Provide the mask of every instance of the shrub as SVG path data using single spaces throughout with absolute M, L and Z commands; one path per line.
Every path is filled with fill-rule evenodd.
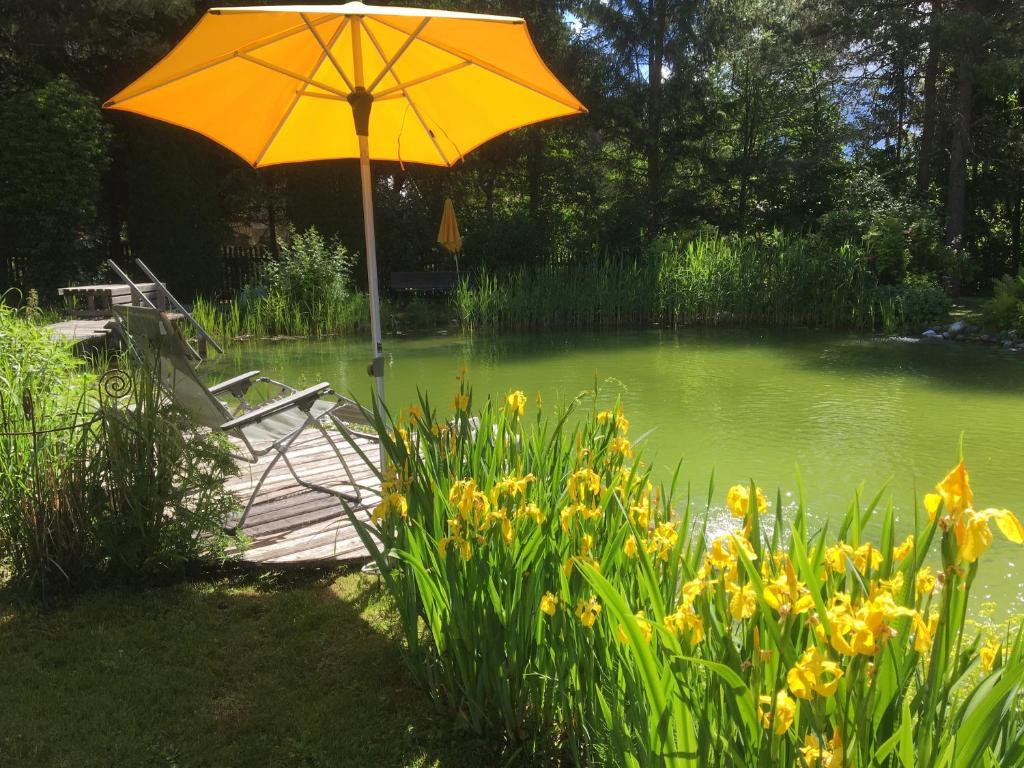
M 224 480 L 237 470 L 223 440 L 197 428 L 158 395 L 153 372 L 141 367 L 97 378 L 72 356 L 68 345 L 53 338 L 48 331 L 18 318 L 12 310 L 0 304 L 0 560 L 14 582 L 44 598 L 58 587 L 77 586 L 105 575 L 136 578 L 152 577 L 204 557 L 222 558 L 229 542 L 221 530 L 238 503 L 223 487 Z
M 894 216 L 887 216 L 872 225 L 864 235 L 863 240 L 868 257 L 871 261 L 875 273 L 881 282 L 888 284 L 901 282 L 905 276 L 910 263 L 910 254 L 907 244 L 907 236 L 902 222 Z
M 216 305 L 200 297 L 195 303 L 192 313 L 204 328 L 227 341 L 244 334 L 255 336 L 283 335 L 296 336 L 325 335 L 360 330 L 368 324 L 368 301 L 364 294 L 349 294 L 349 279 L 354 259 L 340 243 L 326 241 L 314 227 L 299 234 L 292 228 L 279 242 L 280 256 L 266 268 L 266 285 L 246 287 L 234 301 Z
M 778 498 L 773 511 L 755 484 L 733 486 L 724 499 L 737 527 L 731 532 L 708 536 L 712 488 L 702 512 L 689 496 L 676 503 L 674 485 L 656 488 L 628 438 L 629 423 L 619 408 L 600 412 L 577 404 L 547 421 L 538 402 L 535 419 L 522 392 L 483 405 L 472 419 L 473 394 L 463 381 L 453 403 L 455 419 L 435 412 L 426 396 L 393 422 L 385 413 L 375 417 L 390 464 L 372 528 L 381 545 L 364 534 L 401 614 L 410 661 L 440 703 L 466 728 L 503 738 L 510 748 L 534 757 L 567 751 L 573 764 L 640 766 L 1020 765 L 1024 644 L 1020 630 L 1007 637 L 972 636 L 965 621 L 978 562 L 992 539 L 991 521 L 1012 541 L 1024 542 L 1024 529 L 1012 512 L 976 509 L 963 461 L 924 499 L 924 510 L 898 535 L 893 506 L 879 508 L 880 493 L 865 508 L 857 498 L 839 526 L 810 529 L 802 500 L 790 519 Z
M 275 294 L 286 303 L 307 315 L 313 315 L 322 303 L 342 302 L 347 296 L 353 258 L 339 242 L 328 243 L 316 229 L 311 228 L 299 234 L 292 227 L 279 242 L 279 258 L 270 262 L 266 270 L 266 287 L 269 294 Z
M 1024 269 L 1015 277 L 1005 275 L 993 281 L 994 287 L 994 295 L 983 307 L 983 320 L 986 325 L 994 329 L 1001 330 L 1014 329 L 1024 334 Z
M 918 330 L 929 323 L 940 320 L 948 316 L 952 303 L 945 291 L 931 277 L 920 275 L 907 275 L 899 285 L 889 285 L 879 286 L 874 293 L 874 302 L 877 309 L 880 326 L 886 331 L 907 330 Z

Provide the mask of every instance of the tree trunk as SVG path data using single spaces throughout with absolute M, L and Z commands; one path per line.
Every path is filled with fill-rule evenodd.
M 970 129 L 972 117 L 973 77 L 970 53 L 966 50 L 962 56 L 958 71 L 958 83 L 954 114 L 952 118 L 952 132 L 947 193 L 946 226 L 946 241 L 949 246 L 958 249 L 964 248 L 966 206 L 967 159 L 970 147 Z M 965 3 L 965 10 L 970 10 L 971 3 Z
M 929 19 L 929 42 L 924 74 L 923 111 L 921 137 L 916 184 L 918 196 L 923 199 L 927 196 L 931 181 L 931 165 L 934 154 L 938 93 L 937 84 L 940 53 L 938 47 L 938 27 L 942 9 L 942 0 L 933 0 Z
M 275 260 L 279 259 L 280 254 L 279 250 L 277 230 L 277 199 L 276 174 L 273 169 L 268 169 L 263 179 L 266 195 L 265 194 L 266 204 L 268 234 L 271 252 Z
M 528 152 L 527 157 L 529 217 L 534 225 L 538 224 L 542 193 L 541 178 L 541 173 L 543 146 L 540 130 L 536 125 L 527 129 L 528 135 Z
M 662 74 L 664 63 L 664 50 L 667 19 L 665 0 L 648 0 L 648 12 L 650 27 L 650 34 L 648 42 L 648 71 L 646 148 L 649 222 L 652 233 L 657 232 L 661 225 L 662 189 L 662 156 L 660 144 L 662 116 L 661 112 L 662 84 Z
M 1022 197 L 1024 197 L 1024 186 L 1021 182 L 1021 178 L 1018 174 L 1017 182 L 1008 194 L 1007 209 L 1010 226 L 1011 254 L 1009 266 L 1012 274 L 1016 274 L 1022 267 Z

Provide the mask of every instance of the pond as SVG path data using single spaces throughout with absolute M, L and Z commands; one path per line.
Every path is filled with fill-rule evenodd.
M 643 453 L 660 479 L 668 480 L 682 459 L 681 479 L 692 484 L 695 499 L 703 504 L 712 470 L 716 478 L 715 503 L 722 504 L 727 486 L 752 479 L 770 491 L 781 490 L 785 505 L 794 501 L 799 471 L 811 515 L 818 521 L 841 518 L 859 486 L 865 503 L 886 483 L 903 525 L 909 526 L 915 502 L 953 467 L 961 431 L 978 504 L 1024 511 L 1024 355 L 963 344 L 800 331 L 687 330 L 482 336 L 443 335 L 387 339 L 387 404 L 395 409 L 417 401 L 417 388 L 429 392 L 436 407 L 449 409 L 458 367 L 465 360 L 478 403 L 484 394 L 501 395 L 514 388 L 543 395 L 545 407 L 599 384 L 606 402 L 621 398 L 634 438 L 647 433 Z M 236 345 L 207 369 L 211 379 L 254 368 L 300 387 L 326 379 L 338 390 L 368 401 L 371 382 L 366 373 L 370 345 L 362 339 L 262 342 Z M 975 591 L 978 601 L 997 600 L 999 612 L 1024 610 L 1024 548 L 1007 543 L 998 532 L 984 560 Z

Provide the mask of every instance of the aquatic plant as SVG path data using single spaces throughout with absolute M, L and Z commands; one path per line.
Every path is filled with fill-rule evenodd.
M 1024 542 L 1024 529 L 1013 512 L 976 505 L 963 459 L 924 499 L 910 530 L 897 531 L 893 506 L 855 498 L 839 525 L 810 530 L 802 498 L 790 517 L 754 484 L 732 486 L 723 497 L 736 529 L 718 536 L 707 534 L 715 483 L 700 508 L 689 490 L 654 485 L 621 407 L 601 410 L 585 399 L 549 414 L 519 390 L 478 405 L 463 377 L 451 405 L 437 406 L 426 397 L 397 416 L 374 414 L 388 460 L 381 502 L 363 536 L 399 609 L 412 668 L 462 727 L 503 739 L 510 749 L 533 756 L 560 754 L 576 764 L 639 766 L 930 766 L 1019 765 L 1024 763 L 1024 637 L 1019 629 L 1005 636 L 976 635 L 967 622 L 972 584 L 995 527 L 1012 542 Z
M 483 273 L 474 288 L 464 283 L 453 296 L 453 305 L 464 327 L 473 329 L 504 329 L 567 328 L 718 325 L 789 327 L 794 326 L 895 330 L 935 320 L 948 310 L 948 301 L 938 286 L 915 278 L 901 285 L 880 287 L 862 251 L 851 246 L 825 247 L 819 240 L 775 234 L 761 238 L 702 235 L 694 240 L 660 239 L 641 258 L 607 255 L 588 262 L 584 260 L 526 268 L 502 275 Z

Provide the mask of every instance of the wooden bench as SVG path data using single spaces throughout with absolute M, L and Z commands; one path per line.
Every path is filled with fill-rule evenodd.
M 139 306 L 148 306 L 142 299 L 143 295 L 158 309 L 167 309 L 164 294 L 156 283 L 141 283 L 136 285 L 137 291 L 127 284 L 112 284 L 73 286 L 58 289 L 58 294 L 64 298 L 68 315 L 75 317 L 113 317 L 113 307 L 126 305 Z
M 455 290 L 461 281 L 469 279 L 467 274 L 453 271 L 438 271 L 434 272 L 392 272 L 390 276 L 390 288 L 393 293 L 432 293 L 449 292 Z

